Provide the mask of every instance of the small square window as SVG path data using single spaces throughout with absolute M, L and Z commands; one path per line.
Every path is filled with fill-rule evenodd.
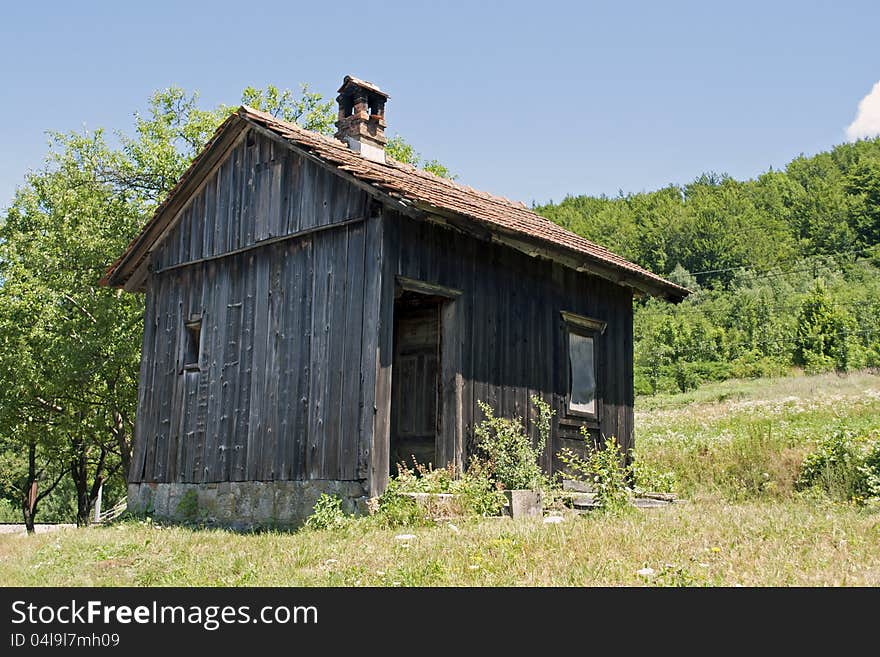
M 183 370 L 199 370 L 200 357 L 201 317 L 199 319 L 187 322 L 185 324 Z

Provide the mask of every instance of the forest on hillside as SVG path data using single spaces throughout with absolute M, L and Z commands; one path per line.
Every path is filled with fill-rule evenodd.
M 708 172 L 687 185 L 670 185 L 657 191 L 608 197 L 572 196 L 533 209 L 555 222 L 693 290 L 693 294 L 678 306 L 650 299 L 638 300 L 635 313 L 636 394 L 690 389 L 707 380 L 785 374 L 797 366 L 809 372 L 880 367 L 880 138 L 844 144 L 811 157 L 799 156 L 780 171 L 771 170 L 752 180 L 743 181 Z
M 232 108 L 203 106 L 194 94 L 173 88 L 154 93 L 130 130 L 110 135 L 103 130 L 49 133 L 50 145 L 43 166 L 27 175 L 5 212 L 0 213 L 0 519 L 72 519 L 86 525 L 101 490 L 106 505 L 123 498 L 137 402 L 137 376 L 143 317 L 142 299 L 96 285 L 113 255 L 120 253 Z M 794 160 L 784 171 L 770 171 L 755 180 L 740 182 L 724 176 L 704 175 L 691 184 L 613 198 L 573 197 L 535 209 L 552 220 L 694 290 L 690 298 L 678 306 L 644 298 L 636 304 L 636 391 L 641 394 L 694 387 L 704 380 L 788 373 L 794 366 L 813 371 L 880 366 L 880 139 L 838 146 L 831 152 Z M 272 87 L 243 89 L 241 101 L 319 132 L 329 133 L 335 116 L 331 104 L 303 86 L 298 93 Z M 397 136 L 389 141 L 388 152 L 394 157 L 444 176 L 452 175 L 442 164 L 424 157 Z
M 143 298 L 97 285 L 109 264 L 128 244 L 235 105 L 204 106 L 197 93 L 173 87 L 152 93 L 144 110 L 135 114 L 132 129 L 111 134 L 103 129 L 48 133 L 49 147 L 42 167 L 28 173 L 6 210 L 0 212 L 0 520 L 23 519 L 31 527 L 36 516 L 51 520 L 75 518 L 78 524 L 86 524 L 102 492 L 105 507 L 124 497 L 137 401 L 137 377 L 143 325 Z M 240 102 L 326 135 L 332 134 L 336 114 L 334 104 L 302 85 L 295 91 L 269 85 L 265 88 L 245 87 Z M 394 158 L 447 177 L 452 175 L 441 163 L 423 157 L 398 134 L 389 140 L 386 150 Z

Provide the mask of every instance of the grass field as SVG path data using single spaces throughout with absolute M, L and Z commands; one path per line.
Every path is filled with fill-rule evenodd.
M 493 519 L 441 523 L 433 527 L 382 529 L 364 519 L 337 530 L 247 534 L 156 525 L 134 520 L 103 528 L 71 529 L 29 537 L 0 535 L 0 584 L 30 586 L 53 585 L 320 585 L 406 586 L 459 585 L 578 585 L 745 585 L 880 585 L 880 511 L 875 505 L 857 506 L 793 492 L 793 482 L 803 457 L 822 436 L 842 428 L 865 432 L 880 430 L 880 376 L 864 373 L 841 377 L 834 375 L 715 384 L 687 394 L 639 400 L 637 415 L 639 458 L 660 470 L 674 472 L 678 491 L 690 501 L 669 508 L 629 512 L 621 516 L 567 516 L 561 524 Z

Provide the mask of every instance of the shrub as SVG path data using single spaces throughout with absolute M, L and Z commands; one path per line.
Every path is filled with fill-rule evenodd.
M 476 457 L 471 460 L 469 467 L 460 477 L 456 477 L 456 469 L 452 465 L 437 469 L 414 462 L 414 466 L 411 470 L 402 463 L 398 464 L 398 475 L 392 480 L 393 492 L 398 494 L 403 493 L 447 493 L 455 495 L 456 512 L 466 515 L 488 516 L 499 515 L 505 499 L 493 481 L 488 463 Z
M 531 399 L 538 411 L 538 442 L 534 447 L 526 432 L 521 418 L 504 418 L 495 416 L 490 406 L 481 400 L 478 403 L 486 418 L 476 426 L 474 430 L 478 446 L 486 455 L 493 478 L 506 489 L 542 489 L 550 485 L 539 463 L 550 433 L 550 424 L 553 413 L 548 404 L 535 394 Z
M 431 524 L 432 520 L 425 508 L 418 504 L 416 500 L 411 497 L 401 494 L 406 492 L 402 483 L 396 478 L 391 478 L 385 492 L 378 498 L 375 512 L 372 517 L 373 522 L 384 528 L 391 528 L 405 526 L 422 526 Z
M 868 498 L 880 496 L 880 437 L 876 433 L 872 436 L 857 436 L 847 431 L 838 431 L 822 440 L 817 446 L 815 451 L 807 455 L 803 462 L 797 484 L 798 490 L 817 489 L 825 493 L 833 499 L 862 503 Z
M 463 513 L 479 516 L 491 516 L 500 515 L 505 499 L 492 480 L 488 464 L 478 458 L 474 458 L 461 478 L 453 482 L 451 491 L 459 497 L 459 505 Z
M 624 456 L 615 438 L 611 437 L 606 439 L 603 448 L 589 451 L 587 457 L 583 458 L 568 448 L 564 448 L 557 454 L 567 469 L 566 475 L 586 483 L 591 487 L 597 507 L 606 512 L 620 512 L 628 506 L 628 487 L 627 482 L 631 475 L 631 467 L 623 465 Z M 587 444 L 592 444 L 587 430 L 582 427 L 581 432 Z
M 632 479 L 637 490 L 647 492 L 672 493 L 675 488 L 677 478 L 675 472 L 671 470 L 662 471 L 657 467 L 638 458 L 634 454 L 634 458 L 631 464 Z
M 331 530 L 340 528 L 345 525 L 349 518 L 342 509 L 342 501 L 339 497 L 323 494 L 317 499 L 312 513 L 307 519 L 305 523 L 305 527 L 310 530 Z

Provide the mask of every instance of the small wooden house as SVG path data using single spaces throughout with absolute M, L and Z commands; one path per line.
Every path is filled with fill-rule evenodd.
M 524 205 L 466 187 L 385 157 L 385 93 L 371 84 L 348 76 L 339 91 L 338 132 L 333 140 L 243 105 L 225 121 L 123 255 L 110 267 L 102 283 L 145 294 L 145 318 L 136 428 L 129 480 L 129 506 L 167 516 L 180 515 L 185 494 L 202 516 L 233 524 L 296 523 L 309 513 L 320 492 L 339 494 L 352 506 L 382 492 L 397 461 L 414 455 L 422 462 L 463 465 L 473 449 L 473 426 L 483 418 L 477 402 L 483 399 L 502 416 L 521 416 L 533 436 L 536 430 L 530 395 L 541 395 L 556 411 L 543 465 L 550 471 L 560 447 L 580 445 L 579 428 L 585 425 L 595 437 L 614 435 L 626 449 L 633 441 L 633 295 L 649 294 L 677 301 L 688 291 L 533 213 Z

